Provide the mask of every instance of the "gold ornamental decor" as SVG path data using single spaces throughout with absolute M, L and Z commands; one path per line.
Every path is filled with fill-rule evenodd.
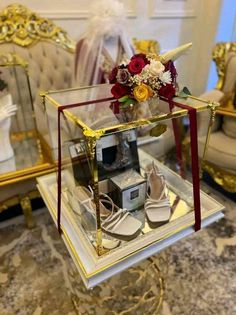
M 49 20 L 41 17 L 24 6 L 19 4 L 14 4 L 7 6 L 4 10 L 0 12 L 0 43 L 13 43 L 25 47 L 36 44 L 39 40 L 52 41 L 61 46 L 65 49 L 73 53 L 75 49 L 75 42 L 69 39 L 66 32 Z
M 154 40 L 138 40 L 137 38 L 133 38 L 133 42 L 136 53 L 143 53 L 147 54 L 148 53 L 152 53 L 159 54 L 160 52 L 160 45 L 158 41 Z
M 28 65 L 28 63 L 19 56 L 17 54 L 11 53 L 0 53 L 0 66 L 6 67 L 15 66 L 21 66 L 26 69 L 27 69 Z
M 208 161 L 202 161 L 202 162 L 201 166 L 203 170 L 210 174 L 214 181 L 225 190 L 228 192 L 232 193 L 236 193 L 236 178 L 235 174 L 230 173 L 225 170 L 220 168 L 214 164 Z
M 229 43 L 219 42 L 221 43 L 217 43 L 214 48 L 212 54 L 212 58 L 216 64 L 218 77 L 219 77 L 216 88 L 220 90 L 223 88 L 226 72 L 227 63 L 226 60 L 226 54 L 231 52 L 235 52 L 236 54 L 236 42 L 227 42 Z

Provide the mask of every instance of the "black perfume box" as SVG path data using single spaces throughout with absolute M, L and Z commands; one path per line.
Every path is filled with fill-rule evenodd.
M 97 141 L 96 148 L 96 155 L 95 153 L 98 169 L 98 176 L 100 181 L 113 177 L 129 169 L 133 169 L 139 172 L 140 170 L 137 145 L 137 138 L 136 129 L 132 129 L 127 131 L 116 133 L 102 137 Z M 86 142 L 82 139 L 77 139 L 73 144 L 69 145 L 69 151 L 72 163 L 73 171 L 75 179 L 80 185 L 90 185 L 93 177 L 92 170 L 92 162 L 88 150 Z

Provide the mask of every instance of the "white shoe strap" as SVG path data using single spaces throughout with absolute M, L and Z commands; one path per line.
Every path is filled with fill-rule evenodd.
M 146 210 L 151 208 L 155 208 L 170 207 L 170 203 L 169 200 L 165 200 L 160 202 L 156 202 L 155 200 L 151 201 L 153 200 L 147 200 L 145 204 L 145 208 Z
M 87 198 L 89 199 L 86 199 L 80 202 L 81 204 L 85 206 L 87 211 L 92 214 L 94 215 L 95 213 L 94 214 L 93 202 L 91 198 Z
M 115 219 L 113 215 L 114 220 L 109 224 L 106 226 L 106 230 L 110 231 L 111 232 L 115 231 L 120 224 L 126 219 L 128 215 L 131 215 L 127 212 L 125 213 L 122 208 L 120 212 L 119 210 L 119 214 Z
M 118 211 L 114 213 L 112 211 L 111 213 L 104 221 L 103 219 L 103 223 L 107 223 L 114 220 L 116 217 L 121 217 L 119 216 L 123 213 L 121 212 L 125 212 L 125 209 L 119 209 Z

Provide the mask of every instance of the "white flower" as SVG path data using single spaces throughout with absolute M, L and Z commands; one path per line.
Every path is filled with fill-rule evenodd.
M 166 84 L 170 84 L 172 80 L 171 76 L 171 72 L 169 70 L 165 72 L 164 72 L 159 75 L 159 79 L 163 82 L 164 86 Z
M 157 76 L 161 74 L 165 70 L 165 66 L 159 61 L 155 60 L 151 60 L 150 64 L 145 67 L 145 68 L 147 67 L 146 71 L 147 69 L 152 75 L 156 75 Z
M 132 79 L 134 83 L 137 83 L 135 84 L 140 85 L 144 79 L 144 76 L 143 76 L 139 74 L 138 75 L 134 75 Z

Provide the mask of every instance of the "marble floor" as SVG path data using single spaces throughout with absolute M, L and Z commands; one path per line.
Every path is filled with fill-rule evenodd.
M 78 314 L 85 315 L 89 314 L 100 315 L 106 315 L 96 308 L 96 303 L 92 306 L 85 289 L 81 294 L 90 304 L 90 308 L 78 312 L 72 302 L 71 294 L 73 290 L 68 267 L 72 262 L 63 243 L 59 237 L 56 229 L 46 209 L 35 211 L 34 215 L 37 225 L 31 230 L 25 229 L 23 216 L 0 223 L 0 315 L 74 315 Z M 161 315 L 229 315 L 236 314 L 236 207 L 235 203 L 209 188 L 209 194 L 225 205 L 226 209 L 224 219 L 166 249 L 163 253 L 167 259 L 168 271 L 165 277 L 165 296 Z M 145 315 L 144 311 L 134 311 L 127 314 L 124 309 L 118 314 Z M 111 310 L 105 314 L 116 314 Z

